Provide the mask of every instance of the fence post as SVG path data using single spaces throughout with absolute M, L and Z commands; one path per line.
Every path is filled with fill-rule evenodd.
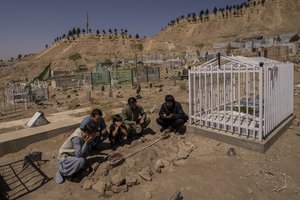
M 111 87 L 111 74 L 109 70 L 108 72 L 109 78 L 109 83 Z
M 263 67 L 264 63 L 261 62 L 259 65 L 260 66 L 259 69 L 259 134 L 258 132 L 259 141 L 262 141 L 263 137 L 263 129 L 262 123 L 263 117 L 263 111 L 265 111 L 265 107 L 264 109 L 263 104 L 265 100 L 265 99 L 263 95 L 264 91 L 262 90 L 264 89 L 263 84 L 264 82 L 263 77 L 264 79 L 263 72 Z
M 14 88 L 12 91 L 13 91 L 12 95 L 13 93 L 12 97 L 13 95 L 13 102 L 14 108 L 14 112 L 16 112 L 15 101 Z
M 5 91 L 3 91 L 3 95 L 4 105 L 4 113 L 6 116 L 6 98 Z
M 160 79 L 160 68 L 158 67 L 157 66 L 158 70 L 158 79 Z
M 131 70 L 131 76 L 132 86 L 134 86 L 134 82 L 133 73 L 133 69 L 129 69 Z
M 189 92 L 189 124 L 192 124 L 192 118 L 191 120 L 192 116 L 192 105 L 193 105 L 191 101 L 192 101 L 192 88 L 191 73 L 192 73 L 190 69 L 188 72 L 188 76 Z
M 148 78 L 148 67 L 146 65 L 146 79 L 148 85 L 149 76 Z

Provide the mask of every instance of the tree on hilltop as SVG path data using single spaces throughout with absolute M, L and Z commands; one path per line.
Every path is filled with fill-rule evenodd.
M 201 10 L 199 14 L 199 18 L 200 17 L 204 15 L 204 10 Z
M 209 11 L 210 10 L 206 9 L 205 14 L 206 16 L 209 15 Z
M 48 44 L 46 44 L 45 46 L 46 50 L 48 48 Z
M 297 42 L 300 38 L 298 34 L 296 34 L 290 38 L 289 42 Z
M 78 68 L 78 63 L 77 63 L 80 58 L 81 60 L 81 55 L 78 53 L 74 53 L 76 54 L 73 54 L 69 56 L 69 60 L 73 61 L 74 62 L 76 66 L 76 71 Z
M 114 32 L 116 36 L 117 34 L 117 29 L 115 27 Z
M 105 36 L 106 32 L 103 28 L 102 32 Z
M 135 38 L 138 39 L 139 39 L 139 35 L 140 34 L 136 33 Z
M 72 30 L 72 35 L 75 35 L 76 33 L 76 29 L 74 27 Z
M 217 7 L 214 7 L 213 13 L 216 15 L 218 11 Z
M 112 34 L 112 30 L 110 29 L 107 31 L 111 34 Z
M 99 36 L 100 32 L 97 28 L 96 33 L 97 36 L 98 34 Z
M 135 41 L 137 42 L 132 43 L 130 46 L 134 53 L 135 57 L 135 62 L 136 60 L 135 64 L 137 68 L 137 60 L 138 54 L 142 52 L 143 50 L 143 44 L 139 42 Z
M 84 34 L 85 33 L 85 29 L 82 29 L 82 33 Z
M 279 35 L 278 35 L 276 39 L 276 41 L 280 43 L 281 41 L 281 39 Z
M 78 35 L 78 38 L 81 32 L 80 28 L 77 28 L 76 33 L 77 37 Z

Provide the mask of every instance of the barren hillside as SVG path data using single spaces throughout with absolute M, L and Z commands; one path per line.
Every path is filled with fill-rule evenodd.
M 208 20 L 203 18 L 202 22 L 198 16 L 195 22 L 184 19 L 173 25 L 168 27 L 158 34 L 146 39 L 137 40 L 132 38 L 110 35 L 82 35 L 78 38 L 68 40 L 64 40 L 51 46 L 35 55 L 30 56 L 17 61 L 1 63 L 7 67 L 0 67 L 0 73 L 1 77 L 0 84 L 2 88 L 9 80 L 21 79 L 22 81 L 29 80 L 43 70 L 48 63 L 52 61 L 52 70 L 60 69 L 69 70 L 75 69 L 75 63 L 68 58 L 73 54 L 78 53 L 83 57 L 78 60 L 78 64 L 85 64 L 90 69 L 95 66 L 96 61 L 102 61 L 106 59 L 123 58 L 134 57 L 133 43 L 139 42 L 143 43 L 143 54 L 149 54 L 159 52 L 192 52 L 204 48 L 210 48 L 214 42 L 237 41 L 242 41 L 253 38 L 265 37 L 300 31 L 300 0 L 266 0 L 263 6 L 261 1 L 256 1 L 255 7 L 252 0 L 249 7 L 244 7 L 237 11 L 233 9 L 231 12 L 225 10 L 224 12 L 211 13 Z
M 146 40 L 145 44 L 146 49 L 153 50 L 161 48 L 159 47 L 162 42 L 170 44 L 180 47 L 185 46 L 200 48 L 204 46 L 210 46 L 215 42 L 238 41 L 244 41 L 248 39 L 255 38 L 274 36 L 286 33 L 296 32 L 300 31 L 300 0 L 266 0 L 264 4 L 258 3 L 262 1 L 256 1 L 255 7 L 252 3 L 248 8 L 244 7 L 241 9 L 228 12 L 228 19 L 227 16 L 226 11 L 224 11 L 224 18 L 221 12 L 211 13 L 208 20 L 203 19 L 202 23 L 198 16 L 196 22 L 189 22 L 185 19 L 180 21 L 172 26 L 168 27 L 158 34 Z M 168 49 L 166 46 L 164 49 Z

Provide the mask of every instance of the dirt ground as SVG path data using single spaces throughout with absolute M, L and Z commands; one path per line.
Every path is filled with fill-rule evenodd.
M 159 128 L 155 121 L 157 114 L 148 112 L 152 120 L 150 128 L 144 136 L 114 150 L 108 148 L 108 144 L 103 146 L 102 150 L 94 151 L 91 160 L 100 162 L 100 166 L 79 183 L 75 183 L 67 181 L 60 185 L 56 184 L 53 179 L 31 192 L 25 195 L 19 199 L 110 199 L 114 200 L 129 199 L 150 199 L 157 200 L 168 199 L 178 191 L 182 193 L 183 199 L 275 199 L 300 199 L 300 174 L 299 170 L 300 162 L 300 126 L 292 125 L 266 153 L 262 154 L 234 146 L 237 156 L 227 156 L 227 152 L 231 145 L 212 140 L 188 133 L 181 135 L 171 134 L 170 138 L 162 140 L 148 148 L 128 158 L 119 166 L 107 171 L 107 162 L 103 160 L 105 156 L 117 152 L 127 155 L 152 143 L 159 137 Z M 64 140 L 64 134 L 56 137 L 33 144 L 18 152 L 6 155 L 0 158 L 0 165 L 4 165 L 24 158 L 27 153 L 41 150 L 44 160 L 49 160 L 41 166 L 42 171 L 52 178 L 57 170 L 56 161 L 58 150 Z M 163 84 L 163 91 L 159 92 L 158 83 L 154 83 L 153 88 L 143 85 L 141 94 L 143 98 L 137 101 L 148 111 L 158 108 L 164 97 L 168 93 L 173 94 L 178 101 L 182 103 L 184 109 L 188 112 L 188 94 L 186 81 L 177 81 L 176 87 L 171 80 L 164 80 L 159 84 Z M 94 104 L 105 110 L 105 114 L 109 116 L 111 108 L 117 108 L 123 105 L 128 97 L 135 94 L 135 90 L 131 88 L 119 88 L 114 90 L 115 95 L 119 90 L 123 98 L 108 98 L 106 93 L 102 96 L 99 91 L 93 91 L 92 96 Z M 137 180 L 138 184 L 127 188 L 116 194 L 108 192 L 103 195 L 93 189 L 83 190 L 89 180 L 93 186 L 99 183 L 105 183 L 108 187 L 112 187 L 110 183 L 116 175 L 120 177 L 129 177 Z M 147 181 L 139 176 L 139 172 L 144 171 L 148 166 L 152 172 L 151 181 Z M 295 114 L 299 117 L 300 95 L 295 95 L 294 103 Z M 159 174 L 155 169 L 157 160 L 162 160 L 164 166 Z M 296 68 L 295 84 L 299 84 L 300 73 Z M 34 179 L 30 180 L 34 184 Z

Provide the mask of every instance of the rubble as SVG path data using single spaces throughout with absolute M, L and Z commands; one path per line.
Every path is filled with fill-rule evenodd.
M 184 159 L 186 159 L 189 155 L 196 147 L 196 145 L 195 145 L 190 142 L 186 142 L 188 141 L 181 140 L 178 144 L 179 150 L 178 148 L 177 156 L 177 160 Z
M 147 192 L 146 195 L 146 199 L 148 200 L 152 198 L 152 194 L 149 192 Z
M 227 156 L 235 156 L 236 154 L 236 152 L 234 148 L 232 147 L 230 148 L 229 148 L 227 152 Z
M 106 186 L 105 182 L 104 182 L 101 180 L 100 179 L 97 183 L 92 186 L 92 189 L 98 193 L 102 195 L 104 195 L 105 191 L 105 184 Z
M 116 186 L 120 186 L 125 184 L 126 183 L 126 179 L 119 174 L 114 175 L 111 179 L 111 183 Z
M 130 187 L 134 185 L 137 185 L 138 183 L 138 182 L 137 178 L 130 176 L 131 177 L 128 176 L 124 178 L 126 179 L 126 184 L 129 188 Z
M 116 187 L 118 186 L 113 185 L 111 189 L 112 192 L 116 194 L 121 192 L 122 190 L 122 188 L 120 187 Z
M 154 167 L 156 172 L 159 173 L 161 172 L 161 168 L 164 168 L 164 164 L 163 160 L 160 159 L 156 161 L 155 167 Z
M 98 167 L 99 167 L 100 163 L 96 162 L 92 164 L 91 167 L 94 172 L 97 171 Z
M 155 107 L 151 108 L 149 112 L 152 113 L 157 114 L 159 112 L 159 108 L 157 106 L 153 106 Z
M 145 168 L 138 173 L 140 177 L 147 181 L 151 181 L 152 179 L 153 173 L 150 167 L 147 167 Z
M 85 180 L 82 187 L 84 191 L 85 190 L 90 190 L 92 187 L 94 183 L 92 180 Z

